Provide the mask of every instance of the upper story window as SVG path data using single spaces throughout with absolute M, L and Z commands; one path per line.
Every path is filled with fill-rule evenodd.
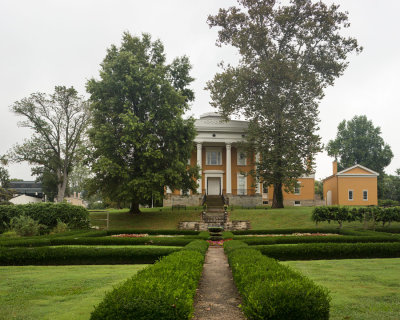
M 222 165 L 222 152 L 221 150 L 213 149 L 208 149 L 206 152 L 206 165 Z
M 363 190 L 363 200 L 366 201 L 368 200 L 368 190 Z
M 353 200 L 353 190 L 348 190 L 348 200 Z
M 237 165 L 246 165 L 246 153 L 241 150 L 238 150 L 237 153 Z

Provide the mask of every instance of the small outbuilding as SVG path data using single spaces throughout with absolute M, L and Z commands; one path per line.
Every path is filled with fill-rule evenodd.
M 377 181 L 378 173 L 370 169 L 358 164 L 343 170 L 337 173 L 337 161 L 333 161 L 333 174 L 323 180 L 323 189 L 326 205 L 341 205 L 356 206 L 377 205 L 378 203 L 377 190 Z

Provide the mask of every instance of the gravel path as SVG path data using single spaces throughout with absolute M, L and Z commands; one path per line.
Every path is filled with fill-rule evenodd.
M 206 257 L 202 276 L 198 290 L 195 299 L 194 310 L 194 320 L 211 320 L 215 319 L 222 320 L 242 320 L 246 319 L 239 307 L 241 300 L 232 278 L 232 274 L 228 264 L 227 258 L 224 253 L 223 248 L 219 247 L 209 247 Z

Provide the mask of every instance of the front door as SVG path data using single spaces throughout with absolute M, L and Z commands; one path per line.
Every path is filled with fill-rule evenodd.
M 221 188 L 220 183 L 221 185 L 221 178 L 217 177 L 211 177 L 207 178 L 207 194 L 210 195 L 220 195 Z

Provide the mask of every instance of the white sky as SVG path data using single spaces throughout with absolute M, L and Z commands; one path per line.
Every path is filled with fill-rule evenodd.
M 0 155 L 5 153 L 16 143 L 21 142 L 31 134 L 28 130 L 17 126 L 18 119 L 8 109 L 15 102 L 35 92 L 51 93 L 56 85 L 74 86 L 81 94 L 86 96 L 85 85 L 88 79 L 98 76 L 99 66 L 111 44 L 119 45 L 124 30 L 136 35 L 146 32 L 163 41 L 168 60 L 177 56 L 188 55 L 193 66 L 192 75 L 196 79 L 192 86 L 197 97 L 189 113 L 197 117 L 204 112 L 215 111 L 209 104 L 209 93 L 202 89 L 218 70 L 217 63 L 222 60 L 228 62 L 237 61 L 236 51 L 231 48 L 219 48 L 215 46 L 217 30 L 208 28 L 206 21 L 208 15 L 217 13 L 219 7 L 226 7 L 237 4 L 235 0 L 149 0 L 145 1 L 101 0 L 0 0 Z M 399 86 L 400 58 L 400 44 L 397 39 L 400 28 L 400 0 L 336 0 L 343 10 L 349 11 L 351 26 L 346 33 L 356 37 L 364 48 L 364 52 L 358 56 L 351 56 L 349 67 L 335 85 L 326 91 L 326 96 L 320 105 L 320 133 L 325 144 L 336 136 L 337 126 L 343 119 L 349 120 L 355 115 L 365 114 L 376 126 L 380 126 L 384 140 L 391 146 L 395 158 L 385 172 L 392 173 L 400 166 L 399 119 L 399 96 L 395 91 Z M 318 155 L 316 177 L 320 179 L 331 174 L 331 160 L 325 152 Z M 32 179 L 28 164 L 13 164 L 8 167 L 12 178 Z

